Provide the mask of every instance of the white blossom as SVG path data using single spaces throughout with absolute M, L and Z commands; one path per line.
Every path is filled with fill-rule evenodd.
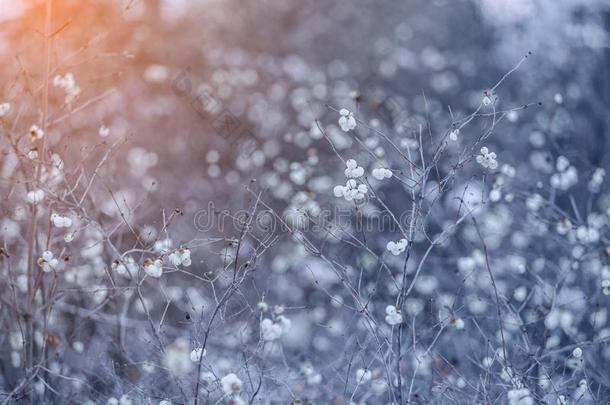
M 394 326 L 399 324 L 403 322 L 403 318 L 399 310 L 393 305 L 388 305 L 385 310 L 386 316 L 385 315 L 385 320 L 389 325 Z
M 503 367 L 500 377 L 506 382 L 510 382 L 514 380 L 515 378 L 515 373 L 511 367 Z M 501 355 L 499 356 L 503 358 L 503 354 L 499 354 Z
M 485 168 L 489 168 L 493 170 L 497 168 L 498 164 L 496 158 L 496 152 L 489 152 L 488 147 L 483 147 L 479 150 L 481 154 L 476 156 L 476 160 L 479 164 Z
M 271 319 L 267 318 L 263 319 L 260 325 L 262 338 L 266 341 L 272 341 L 278 339 L 291 328 L 291 321 L 287 318 L 283 316 L 278 316 L 275 321 Z
M 74 342 L 73 342 L 72 346 L 75 351 L 79 353 L 83 353 L 85 349 L 84 343 L 80 341 L 76 341 Z
M 158 253 L 164 253 L 168 252 L 171 248 L 172 244 L 172 240 L 169 238 L 164 238 L 166 239 L 157 240 L 154 244 L 153 250 Z
M 526 198 L 526 206 L 530 211 L 535 212 L 539 210 L 543 205 L 545 202 L 544 198 L 539 194 L 535 193 Z
M 59 266 L 59 261 L 55 258 L 53 253 L 50 251 L 44 251 L 41 257 L 37 261 L 38 265 L 41 267 L 44 272 L 50 272 L 57 269 Z
M 191 351 L 190 356 L 191 361 L 194 362 L 198 363 L 201 357 L 205 356 L 207 352 L 206 350 L 201 347 L 196 347 L 198 348 L 195 348 Z
M 62 216 L 58 214 L 54 213 L 53 213 L 50 218 L 51 221 L 54 225 L 55 226 L 59 228 L 67 228 L 71 227 L 73 222 L 71 218 L 67 216 Z
M 133 403 L 133 402 L 126 393 L 119 398 L 119 405 L 132 405 Z
M 408 244 L 407 240 L 403 238 L 404 239 L 401 239 L 397 242 L 391 241 L 387 243 L 386 248 L 389 251 L 394 255 L 397 256 L 404 252 Z
M 585 379 L 581 379 L 578 384 L 577 388 L 574 391 L 573 396 L 576 400 L 575 403 L 580 403 L 582 398 L 587 392 L 589 388 L 588 385 L 587 381 Z
M 99 136 L 103 137 L 107 137 L 110 133 L 110 129 L 107 126 L 103 125 L 99 128 L 98 132 Z
M 150 259 L 146 259 L 144 262 L 144 267 L 145 273 L 152 277 L 157 278 L 161 277 L 161 276 L 163 272 L 163 265 L 161 260 L 159 259 L 154 260 L 154 261 Z
M 566 235 L 572 228 L 572 223 L 568 218 L 564 218 L 558 222 L 556 226 L 556 230 L 558 234 L 562 235 Z
M 339 185 L 338 185 L 333 188 L 333 193 L 335 197 L 344 197 L 345 195 L 345 186 Z
M 453 141 L 457 141 L 460 133 L 460 129 L 458 128 L 454 128 L 449 134 L 449 139 Z
M 562 104 L 563 102 L 563 97 L 561 93 L 556 93 L 554 96 L 554 101 L 558 104 Z
M 34 189 L 36 190 L 32 190 L 27 193 L 27 201 L 31 204 L 37 204 L 43 201 L 45 194 L 43 190 L 39 189 Z
M 179 266 L 181 265 L 187 267 L 191 265 L 191 261 L 190 250 L 186 248 L 182 248 L 176 250 L 169 255 L 169 259 L 171 263 L 175 266 Z
M 280 338 L 282 331 L 281 326 L 274 323 L 271 319 L 267 318 L 262 320 L 260 325 L 261 331 L 262 336 L 264 340 L 269 341 L 275 340 Z
M 502 197 L 502 193 L 500 189 L 496 188 L 495 188 L 490 191 L 489 196 L 490 201 L 494 202 L 498 202 L 501 198 Z
M 508 164 L 503 164 L 501 167 L 501 173 L 506 176 L 511 178 L 515 176 L 516 172 L 515 168 L 512 166 Z
M 116 260 L 111 264 L 111 269 L 117 272 L 117 274 L 122 275 L 126 275 L 127 273 L 127 269 L 125 265 Z
M 37 125 L 32 125 L 30 129 L 30 134 L 32 141 L 42 139 L 44 136 L 44 131 Z
M 38 158 L 38 149 L 37 147 L 33 147 L 28 151 L 27 155 L 29 159 L 34 160 Z
M 321 139 L 323 138 L 324 134 L 320 129 L 320 128 L 316 122 L 314 122 L 313 124 L 312 122 L 310 129 L 309 134 L 311 138 L 316 140 Z
M 549 330 L 553 330 L 559 327 L 565 331 L 571 331 L 573 326 L 574 318 L 573 314 L 569 311 L 558 308 L 553 308 L 547 315 L 544 322 L 547 329 Z
M 182 337 L 179 337 L 167 347 L 163 361 L 165 366 L 172 372 L 176 374 L 185 374 L 191 372 L 194 367 L 193 363 L 190 358 L 191 346 L 188 340 Z
M 339 185 L 335 186 L 333 190 L 335 197 L 342 197 L 349 201 L 355 201 L 357 202 L 363 200 L 366 196 L 368 192 L 368 187 L 364 184 L 359 184 L 353 179 L 349 179 L 344 186 Z
M 521 302 L 527 297 L 527 288 L 524 286 L 520 286 L 516 288 L 513 293 L 513 298 L 518 301 Z
M 576 235 L 577 239 L 583 243 L 594 243 L 598 241 L 600 237 L 600 233 L 595 227 L 591 226 L 587 226 L 581 225 L 576 230 Z
M 372 378 L 372 373 L 370 370 L 366 369 L 359 368 L 356 372 L 356 380 L 358 384 L 365 383 L 371 380 Z
M 7 115 L 10 110 L 11 106 L 10 103 L 6 102 L 0 104 L 0 118 L 1 118 Z
M 583 353 L 582 349 L 580 347 L 576 347 L 572 352 L 572 356 L 577 359 L 580 359 L 582 357 Z
M 346 168 L 344 172 L 346 177 L 349 178 L 356 178 L 360 177 L 364 175 L 364 170 L 362 167 L 358 166 L 357 162 L 353 159 L 348 159 L 346 162 Z
M 307 363 L 302 366 L 302 371 L 306 378 L 307 384 L 310 385 L 317 385 L 321 383 L 322 382 L 322 378 L 321 374 L 317 373 L 313 367 L 308 363 Z
M 64 76 L 56 75 L 53 80 L 53 85 L 64 90 L 65 94 L 65 104 L 71 104 L 81 92 L 80 87 L 76 85 L 74 77 L 72 73 L 68 73 Z
M 135 176 L 140 177 L 144 176 L 149 169 L 153 167 L 158 163 L 159 159 L 157 153 L 149 151 L 141 147 L 135 147 L 131 148 L 127 154 L 127 160 L 131 173 Z
M 531 395 L 529 390 L 526 388 L 519 388 L 508 391 L 508 395 L 509 405 L 533 405 L 535 404 L 534 400 Z
M 603 281 L 602 279 L 601 285 L 602 291 L 604 295 L 610 295 L 610 279 L 604 279 Z
M 459 318 L 453 318 L 451 321 L 451 325 L 455 328 L 459 330 L 460 330 L 464 329 L 465 325 L 465 323 L 463 319 L 458 317 Z
M 257 304 L 257 308 L 262 312 L 264 312 L 268 311 L 269 307 L 267 303 L 263 301 L 262 301 L 258 303 Z
M 550 183 L 553 188 L 565 191 L 578 183 L 578 172 L 576 168 L 571 164 L 567 158 L 563 156 L 559 156 L 556 162 L 556 168 L 557 172 L 552 175 L 550 179 Z
M 223 377 L 220 382 L 221 382 L 222 389 L 226 394 L 230 394 L 240 392 L 242 387 L 242 381 L 238 378 L 236 374 L 230 373 Z
M 391 178 L 393 174 L 391 170 L 384 168 L 376 168 L 372 170 L 372 176 L 378 180 L 382 180 L 387 178 Z
M 357 123 L 355 119 L 354 114 L 348 110 L 344 108 L 339 111 L 340 115 L 339 122 L 338 120 L 339 125 L 343 131 L 348 132 L 356 128 Z
M 497 97 L 495 93 L 492 91 L 488 90 L 483 92 L 482 105 L 487 106 L 491 105 L 497 101 Z

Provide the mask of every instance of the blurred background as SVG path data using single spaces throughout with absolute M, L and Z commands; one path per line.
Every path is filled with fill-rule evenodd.
M 583 158 L 601 162 L 605 153 L 607 124 L 604 112 L 608 104 L 607 3 L 600 1 L 488 0 L 378 2 L 348 1 L 258 2 L 254 5 L 223 1 L 94 1 L 86 5 L 70 1 L 56 1 L 53 26 L 61 29 L 53 43 L 58 73 L 73 72 L 83 91 L 82 100 L 110 93 L 82 114 L 75 115 L 68 124 L 71 139 L 80 139 L 104 123 L 115 136 L 129 135 L 134 145 L 143 145 L 160 155 L 159 167 L 172 172 L 163 183 L 166 188 L 176 187 L 185 176 L 198 184 L 191 192 L 226 184 L 225 179 L 247 179 L 252 172 L 234 167 L 238 147 L 227 151 L 213 126 L 218 111 L 229 112 L 262 143 L 268 141 L 287 159 L 310 146 L 300 141 L 303 132 L 309 130 L 312 120 L 336 115 L 325 105 L 354 107 L 348 94 L 355 89 L 366 90 L 364 102 L 374 106 L 395 95 L 404 98 L 404 116 L 416 115 L 421 95 L 428 95 L 430 113 L 438 112 L 447 123 L 446 105 L 465 110 L 477 102 L 479 93 L 509 70 L 529 51 L 534 52 L 530 61 L 500 89 L 500 99 L 516 105 L 534 101 L 553 103 L 555 93 L 562 95 L 566 101 L 514 128 L 496 141 L 512 145 L 507 152 L 516 156 L 526 153 L 528 133 L 537 129 L 550 130 L 557 147 L 568 150 L 577 143 Z M 25 69 L 33 84 L 40 79 L 44 7 L 41 2 L 1 2 L 0 9 L 5 97 L 22 92 L 24 84 L 14 80 L 19 69 Z M 209 174 L 205 154 L 212 148 L 220 151 L 219 169 Z M 207 106 L 192 106 L 202 92 L 212 97 Z M 184 78 L 187 90 L 179 86 Z
M 601 253 L 597 269 L 568 279 L 543 264 L 536 275 L 512 274 L 510 266 L 535 268 L 536 259 L 571 254 L 571 246 L 546 233 L 565 214 L 576 224 L 595 212 L 604 213 L 610 204 L 610 193 L 587 193 L 587 183 L 596 168 L 610 168 L 610 41 L 610 3 L 605 0 L 319 0 L 246 2 L 237 0 L 53 0 L 52 76 L 72 73 L 81 91 L 75 103 L 64 103 L 65 94 L 53 88 L 47 140 L 50 153 L 59 153 L 69 167 L 91 157 L 91 166 L 103 147 L 124 139 L 93 200 L 103 219 L 119 217 L 104 189 L 114 189 L 141 233 L 165 225 L 159 211 L 180 209 L 184 218 L 170 230 L 173 244 L 191 243 L 199 238 L 221 238 L 223 242 L 193 253 L 196 274 L 205 278 L 228 266 L 239 231 L 233 221 L 219 230 L 216 213 L 251 209 L 259 191 L 265 204 L 294 225 L 310 220 L 337 203 L 331 189 L 344 181 L 342 157 L 356 159 L 368 167 L 381 160 L 403 174 L 399 155 L 373 134 L 379 130 L 407 149 L 421 125 L 429 127 L 431 140 L 476 109 L 483 93 L 524 60 L 496 89 L 497 110 L 515 110 L 496 125 L 486 145 L 517 172 L 507 189 L 519 204 L 506 200 L 484 210 L 480 227 L 501 266 L 500 288 L 508 297 L 520 285 L 565 283 L 571 287 L 550 299 L 533 299 L 528 306 L 532 345 L 542 351 L 554 335 L 564 346 L 605 335 L 583 315 L 606 305 L 597 288 L 608 259 Z M 296 398 L 313 403 L 388 403 L 383 383 L 346 395 L 352 363 L 377 369 L 374 380 L 383 375 L 383 366 L 375 363 L 375 344 L 356 338 L 364 329 L 353 313 L 346 314 L 347 295 L 324 261 L 311 255 L 297 235 L 283 231 L 256 261 L 256 274 L 211 341 L 208 355 L 219 371 L 234 369 L 244 360 L 234 351 L 251 350 L 258 326 L 257 301 L 285 306 L 293 327 L 268 362 L 277 367 L 260 403 L 286 403 Z M 467 336 L 444 336 L 416 379 L 414 403 L 470 403 L 479 373 L 473 358 L 484 357 L 477 346 L 497 332 L 492 305 L 488 285 L 469 285 L 459 263 L 482 249 L 471 225 L 429 259 L 423 284 L 414 292 L 413 314 L 422 313 L 422 341 L 434 341 L 437 323 L 433 311 L 461 308 L 471 330 Z M 170 397 L 159 385 L 170 378 L 142 370 L 146 351 L 140 345 L 117 345 L 115 332 L 103 327 L 105 316 L 122 311 L 140 318 L 138 342 L 149 341 L 141 308 L 124 309 L 103 297 L 105 315 L 95 319 L 84 318 L 81 309 L 89 307 L 84 291 L 68 305 L 56 331 L 67 343 L 77 338 L 100 349 L 81 364 L 72 349 L 65 349 L 66 375 L 81 375 L 91 386 L 57 388 L 60 392 L 101 403 L 130 391 L 136 404 Z M 24 133 L 41 118 L 43 70 L 45 1 L 0 0 L 0 63 L 2 99 L 13 101 L 13 132 Z M 396 295 L 394 280 L 403 264 L 388 257 L 389 278 L 373 272 L 380 262 L 325 230 L 308 236 L 351 276 L 370 271 L 360 280 L 379 316 Z M 198 317 L 196 307 L 212 303 L 212 288 L 194 288 L 174 273 L 162 290 L 152 289 L 147 297 L 157 317 L 167 311 L 167 341 L 179 352 L 182 342 L 200 339 L 183 316 Z M 492 189 L 495 180 L 470 164 L 451 179 L 451 194 L 438 205 L 430 204 L 429 219 L 416 237 L 415 257 L 421 258 L 431 237 L 456 216 L 455 195 L 467 191 L 473 205 Z M 597 392 L 580 403 L 610 403 L 610 352 L 605 344 L 589 354 L 607 362 L 593 364 L 588 375 Z M 578 168 L 582 181 L 567 194 L 547 186 L 559 155 Z M 557 299 L 582 316 L 581 335 L 544 324 Z M 382 185 L 377 192 L 397 216 L 407 210 L 409 198 L 405 185 Z M 340 108 L 350 109 L 364 124 L 356 135 L 341 131 L 337 125 Z M 581 377 L 552 367 L 548 379 L 564 382 L 559 391 L 572 394 Z M 538 192 L 558 207 L 547 214 L 528 214 L 528 198 Z M 391 236 L 385 230 L 368 236 L 365 243 L 381 257 Z M 3 177 L 10 177 L 17 166 L 15 154 L 3 153 L 0 164 Z M 82 257 L 100 270 L 114 259 L 107 251 Z M 7 192 L 1 216 L 14 219 L 14 194 Z M 79 285 L 105 285 L 102 269 L 86 281 L 67 280 Z M 463 137 L 489 130 L 489 121 L 475 121 Z M 559 394 L 533 390 L 539 400 L 555 400 Z M 438 164 L 441 173 L 450 173 L 456 160 Z M 448 147 L 453 153 L 469 146 L 465 143 Z M 7 387 L 17 383 L 17 377 L 7 377 Z M 603 252 L 605 238 L 592 252 Z M 530 364 L 515 354 L 515 364 Z M 416 367 L 410 356 L 403 368 Z M 269 236 L 264 225 L 256 232 Z M 164 306 L 169 295 L 175 304 Z

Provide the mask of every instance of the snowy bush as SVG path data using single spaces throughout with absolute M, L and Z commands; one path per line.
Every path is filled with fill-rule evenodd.
M 167 404 L 599 404 L 610 403 L 610 236 L 610 215 L 607 59 L 609 9 L 603 1 L 484 1 L 420 0 L 405 2 L 359 0 L 268 2 L 153 0 L 81 1 L 33 0 L 0 8 L 3 86 L 0 95 L 0 333 L 0 403 Z

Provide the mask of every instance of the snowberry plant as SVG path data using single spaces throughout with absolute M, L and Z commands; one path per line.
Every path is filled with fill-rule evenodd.
M 207 403 L 212 399 L 241 403 L 243 369 L 216 375 L 211 363 L 224 356 L 223 352 L 210 353 L 211 336 L 218 328 L 258 254 L 242 244 L 246 234 L 209 238 L 200 236 L 186 220 L 180 202 L 174 200 L 170 208 L 150 203 L 159 187 L 153 171 L 161 159 L 149 144 L 132 140 L 116 110 L 108 107 L 119 90 L 86 86 L 99 74 L 82 47 L 75 50 L 55 14 L 63 15 L 73 4 L 45 0 L 31 6 L 45 18 L 31 42 L 42 50 L 25 56 L 15 71 L 2 73 L 13 78 L 3 89 L 0 107 L 0 193 L 3 197 L 0 203 L 0 318 L 4 347 L 0 352 L 0 403 L 65 403 L 73 395 L 78 403 L 136 404 L 141 403 Z M 270 318 L 271 330 L 261 321 L 261 341 L 277 339 L 291 325 L 288 317 L 277 314 Z M 127 368 L 139 374 L 148 394 L 137 394 L 127 384 Z M 202 270 L 201 251 L 210 248 L 213 253 L 205 262 L 212 270 Z M 96 50 L 99 60 L 110 57 L 103 49 L 114 45 L 102 42 Z M 116 375 L 114 364 L 120 364 L 123 371 Z M 180 287 L 172 282 L 173 278 L 180 280 Z
M 0 339 L 0 403 L 165 404 L 601 404 L 609 402 L 610 202 L 606 174 L 608 167 L 599 138 L 588 155 L 584 134 L 602 133 L 605 121 L 589 126 L 577 107 L 603 112 L 602 103 L 580 80 L 592 72 L 581 61 L 545 89 L 536 83 L 549 72 L 543 58 L 519 49 L 519 57 L 494 57 L 492 49 L 467 47 L 473 36 L 451 35 L 448 49 L 439 40 L 475 14 L 470 7 L 536 15 L 536 5 L 500 6 L 501 1 L 453 2 L 415 0 L 403 14 L 399 4 L 352 2 L 346 7 L 338 2 L 220 2 L 212 6 L 198 2 L 94 2 L 41 0 L 33 3 L 26 46 L 14 37 L 15 63 L 1 67 L 7 79 L 0 97 Z M 600 27 L 580 23 L 590 14 L 576 8 L 568 34 L 584 48 L 604 48 Z M 268 35 L 282 50 L 264 49 L 264 39 L 251 32 L 251 18 L 263 15 L 271 21 L 261 32 L 296 25 L 289 35 Z M 203 30 L 232 43 L 227 47 L 196 37 L 195 47 L 182 50 L 185 32 Z M 322 42 L 334 44 L 329 60 L 306 57 Z M 572 10 L 577 0 L 554 1 L 552 10 Z M 334 30 L 330 41 L 312 41 L 322 30 Z M 101 19 L 112 28 L 88 37 Z M 552 55 L 562 67 L 570 63 L 559 50 Z M 378 14 L 386 24 L 370 24 Z M 76 25 L 84 35 L 69 34 Z M 176 66 L 183 59 L 193 66 Z

